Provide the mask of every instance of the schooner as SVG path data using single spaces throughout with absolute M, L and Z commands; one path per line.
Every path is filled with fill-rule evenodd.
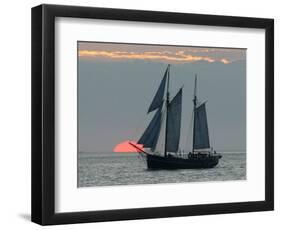
M 168 65 L 163 78 L 155 95 L 150 105 L 147 113 L 155 112 L 154 116 L 136 144 L 142 144 L 143 148 L 142 148 L 131 142 L 128 143 L 138 150 L 138 152 L 146 157 L 146 160 L 148 169 L 181 169 L 204 168 L 211 168 L 217 165 L 222 156 L 214 151 L 210 146 L 206 107 L 206 102 L 200 103 L 198 102 L 197 93 L 197 76 L 195 76 L 195 81 L 193 101 L 193 132 L 192 151 L 188 153 L 183 153 L 179 151 L 179 146 L 181 131 L 182 105 L 182 99 L 183 87 L 180 88 L 175 96 L 170 100 L 169 86 L 170 76 L 170 65 Z M 164 152 L 159 153 L 155 150 L 160 136 L 161 127 L 164 128 Z

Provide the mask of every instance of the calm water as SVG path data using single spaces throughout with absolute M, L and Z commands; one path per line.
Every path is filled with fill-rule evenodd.
M 145 159 L 141 158 L 138 154 L 132 153 L 80 153 L 78 161 L 79 168 L 78 177 L 78 186 L 81 187 L 98 186 L 121 185 L 144 184 L 167 183 L 192 182 L 215 181 L 238 180 L 246 180 L 246 153 L 225 153 L 215 168 L 207 169 L 190 169 L 168 170 L 147 170 Z

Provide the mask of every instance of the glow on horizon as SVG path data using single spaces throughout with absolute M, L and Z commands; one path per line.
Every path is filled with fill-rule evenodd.
M 128 143 L 131 141 L 126 140 L 128 141 L 124 141 L 118 144 L 114 147 L 113 152 L 134 152 L 134 153 L 138 152 L 136 148 L 135 148 L 131 145 Z M 132 143 L 138 147 L 138 148 L 143 149 L 143 145 L 141 144 L 136 143 L 138 142 L 132 141 L 130 142 Z
M 132 59 L 137 60 L 144 60 L 157 61 L 177 63 L 191 63 L 199 61 L 205 61 L 211 63 L 215 62 L 219 62 L 225 64 L 231 63 L 231 60 L 224 58 L 217 58 L 208 56 L 188 54 L 183 51 L 178 51 L 174 52 L 168 51 L 149 51 L 137 52 L 117 51 L 95 50 L 79 50 L 78 57 L 85 58 L 97 59 L 99 58 L 103 59 L 122 60 L 128 60 Z M 207 53 L 209 52 L 204 51 Z

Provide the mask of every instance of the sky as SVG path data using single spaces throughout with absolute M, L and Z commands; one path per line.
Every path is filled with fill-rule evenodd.
M 79 151 L 88 152 L 111 152 L 117 144 L 127 140 L 138 140 L 154 113 L 147 115 L 147 110 L 162 79 L 167 66 L 171 63 L 170 76 L 170 94 L 172 98 L 180 87 L 184 86 L 183 91 L 182 119 L 180 147 L 187 150 L 191 149 L 192 133 L 191 125 L 193 107 L 192 101 L 195 73 L 198 77 L 198 98 L 202 101 L 208 100 L 206 106 L 209 126 L 210 142 L 214 149 L 224 151 L 246 151 L 246 49 L 203 47 L 173 46 L 91 42 L 78 42 L 78 116 L 79 138 Z

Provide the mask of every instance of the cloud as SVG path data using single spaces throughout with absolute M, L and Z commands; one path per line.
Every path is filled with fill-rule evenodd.
M 230 62 L 230 61 L 224 58 L 223 57 L 220 61 L 225 64 L 229 64 Z
M 224 64 L 228 64 L 231 63 L 231 60 L 224 58 L 219 58 L 208 56 L 207 55 L 209 51 L 205 50 L 205 55 L 202 55 L 202 49 L 200 53 L 196 55 L 196 52 L 187 52 L 183 50 L 173 51 L 175 52 L 169 51 L 141 51 L 137 52 L 119 51 L 97 50 L 88 50 L 84 49 L 79 51 L 79 57 L 84 58 L 99 59 L 103 60 L 107 59 L 116 60 L 128 60 L 132 59 L 137 60 L 145 60 L 174 63 L 190 63 L 200 61 L 205 61 L 211 63 L 216 62 L 220 62 Z

